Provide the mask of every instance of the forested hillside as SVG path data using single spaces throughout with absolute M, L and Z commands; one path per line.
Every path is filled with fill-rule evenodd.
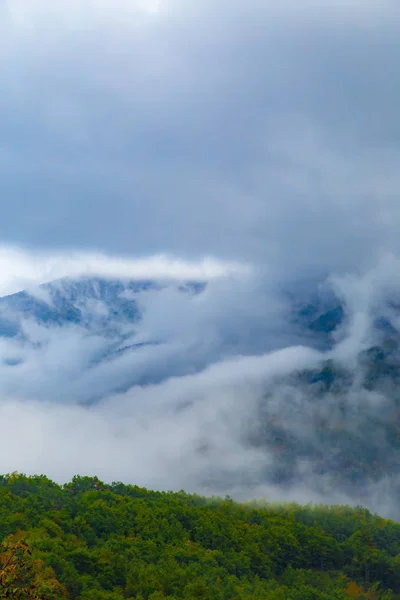
M 257 504 L 237 504 L 230 499 L 206 498 L 185 493 L 157 492 L 119 483 L 107 485 L 94 477 L 76 477 L 69 483 L 61 487 L 44 476 L 30 477 L 14 474 L 0 477 L 0 535 L 2 542 L 0 581 L 0 598 L 115 600 L 130 598 L 137 600 L 194 599 L 339 600 L 349 598 L 381 599 L 400 598 L 400 525 L 372 514 L 363 508 Z

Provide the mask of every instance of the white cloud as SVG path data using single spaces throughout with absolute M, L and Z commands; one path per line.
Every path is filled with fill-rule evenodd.
M 51 402 L 25 402 L 3 399 L 0 403 L 0 417 L 5 430 L 0 442 L 0 473 L 17 469 L 32 472 L 44 471 L 61 482 L 77 472 L 95 473 L 107 480 L 120 479 L 150 486 L 174 488 L 187 487 L 194 489 L 207 479 L 210 468 L 234 473 L 243 469 L 256 471 L 265 467 L 265 457 L 262 452 L 243 446 L 240 441 L 242 425 L 254 410 L 254 403 L 262 391 L 262 384 L 271 377 L 316 362 L 317 354 L 303 348 L 294 348 L 287 351 L 256 358 L 240 358 L 213 366 L 198 375 L 175 378 L 158 385 L 146 388 L 134 387 L 124 395 L 111 397 L 96 406 L 85 408 L 76 405 L 60 406 L 56 399 Z M 200 447 L 210 446 L 209 452 L 202 453 Z M 3 448 L 10 448 L 10 442 L 13 452 L 2 452 Z M 12 440 L 17 438 L 20 442 L 13 447 Z M 69 348 L 64 356 L 71 354 Z
M 4 247 L 0 249 L 0 294 L 4 295 L 13 293 L 34 285 L 65 277 L 99 276 L 114 279 L 160 280 L 164 279 L 204 281 L 235 274 L 244 274 L 249 271 L 250 266 L 236 262 L 224 262 L 209 257 L 197 262 L 192 262 L 164 255 L 136 258 L 114 257 L 99 253 L 72 252 L 66 253 L 44 253 Z

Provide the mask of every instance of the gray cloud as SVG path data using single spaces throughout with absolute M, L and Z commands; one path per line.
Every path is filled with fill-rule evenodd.
M 368 10 L 359 3 L 327 4 L 322 11 L 309 3 L 229 3 L 167 2 L 153 15 L 119 2 L 85 8 L 61 2 L 50 11 L 47 2 L 21 2 L 3 6 L 4 59 L 0 67 L 6 92 L 2 94 L 2 159 L 1 196 L 5 205 L 1 234 L 4 240 L 38 247 L 91 248 L 126 254 L 146 254 L 163 251 L 196 258 L 205 254 L 277 264 L 279 269 L 345 269 L 373 262 L 382 245 L 397 251 L 398 202 L 397 145 L 397 68 L 398 30 L 390 1 L 369 5 Z

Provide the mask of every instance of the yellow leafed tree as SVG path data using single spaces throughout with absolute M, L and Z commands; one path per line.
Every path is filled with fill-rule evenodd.
M 18 535 L 9 537 L 1 544 L 0 565 L 0 599 L 27 600 L 57 600 L 66 599 L 68 596 L 64 587 L 58 582 L 52 569 L 45 566 L 42 560 L 34 558 L 31 550 L 28 544 Z

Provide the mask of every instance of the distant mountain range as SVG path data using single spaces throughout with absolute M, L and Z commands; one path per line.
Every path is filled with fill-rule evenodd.
M 39 353 L 50 346 L 59 352 L 58 338 L 62 347 L 62 336 L 73 336 L 75 342 L 71 351 L 79 354 L 79 349 L 83 347 L 81 368 L 76 367 L 77 379 L 75 386 L 79 386 L 79 379 L 85 371 L 91 369 L 94 382 L 91 386 L 95 390 L 87 399 L 91 402 L 114 391 L 123 391 L 135 384 L 154 383 L 181 371 L 178 364 L 157 358 L 146 366 L 144 357 L 140 359 L 141 372 L 134 368 L 138 357 L 137 352 L 149 347 L 161 345 L 166 342 L 161 332 L 149 337 L 140 328 L 148 295 L 169 290 L 188 296 L 196 296 L 205 289 L 205 284 L 200 282 L 109 280 L 101 278 L 85 278 L 77 279 L 65 278 L 0 298 L 0 337 L 9 342 L 3 348 L 0 359 L 4 366 L 15 367 L 24 363 L 27 357 L 32 361 L 32 353 Z M 93 369 L 103 363 L 115 361 L 131 353 L 132 369 L 128 368 L 130 359 L 126 359 L 118 381 L 118 368 L 114 369 L 103 390 L 101 384 L 96 385 L 96 373 Z M 45 388 L 47 360 L 38 359 L 38 367 L 43 373 L 42 381 Z M 60 362 L 65 362 L 66 357 L 60 352 Z M 11 390 L 13 394 L 15 385 Z
M 371 344 L 366 343 L 348 365 L 336 350 L 346 338 L 351 318 L 344 303 L 332 293 L 321 296 L 313 291 L 306 297 L 292 294 L 286 322 L 295 339 L 322 351 L 319 367 L 294 372 L 267 385 L 258 402 L 257 414 L 248 427 L 243 426 L 243 443 L 258 450 L 265 449 L 269 457 L 263 475 L 264 479 L 284 487 L 301 481 L 306 468 L 308 479 L 320 494 L 335 488 L 345 491 L 351 497 L 363 497 L 371 485 L 389 478 L 400 496 L 400 445 L 400 335 L 396 326 L 398 307 L 392 303 L 375 312 L 372 321 Z M 146 293 L 156 294 L 167 288 L 196 298 L 207 289 L 207 284 L 195 282 L 111 281 L 98 278 L 64 279 L 43 285 L 35 289 L 0 298 L 0 336 L 23 346 L 40 349 L 43 339 L 36 335 L 35 325 L 52 333 L 77 328 L 87 336 L 96 336 L 103 341 L 90 358 L 87 369 L 125 357 L 120 381 L 118 368 L 112 372 L 116 391 L 124 391 L 134 384 L 146 385 L 173 376 L 196 372 L 208 365 L 207 348 L 192 356 L 178 345 L 172 354 L 159 354 L 150 366 L 137 375 L 133 368 L 139 352 L 163 343 L 162 337 L 146 339 L 138 335 L 146 304 Z M 9 367 L 19 364 L 23 359 L 16 353 L 3 361 Z M 92 401 L 99 397 L 100 383 L 93 393 Z M 217 352 L 209 362 L 225 358 Z M 141 354 L 142 363 L 146 366 L 147 354 Z M 132 362 L 132 373 L 125 367 Z M 240 355 L 240 346 L 234 350 Z
M 35 320 L 39 324 L 58 327 L 72 324 L 82 326 L 93 332 L 99 332 L 103 335 L 118 330 L 120 324 L 133 324 L 141 318 L 141 311 L 138 301 L 138 295 L 151 290 L 160 290 L 172 285 L 184 293 L 198 293 L 204 289 L 204 284 L 195 282 L 188 282 L 184 284 L 164 283 L 148 281 L 118 281 L 99 278 L 73 279 L 65 278 L 36 287 L 29 291 L 23 291 L 0 298 L 0 336 L 7 337 L 13 337 L 21 334 L 21 322 L 27 318 Z
M 198 282 L 173 282 L 108 280 L 103 278 L 85 278 L 77 279 L 66 278 L 0 298 L 0 337 L 14 339 L 24 343 L 41 344 L 32 338 L 32 330 L 26 324 L 34 324 L 52 330 L 76 326 L 91 335 L 97 335 L 109 340 L 109 353 L 122 352 L 133 347 L 159 343 L 157 339 L 137 339 L 136 332 L 143 316 L 146 294 L 150 292 L 155 293 L 170 288 L 183 294 L 197 296 L 207 288 L 207 284 Z M 290 299 L 291 308 L 287 316 L 288 330 L 296 341 L 300 340 L 306 345 L 326 351 L 333 348 L 340 338 L 338 332 L 346 326 L 346 307 L 332 292 L 319 294 L 312 290 L 307 297 L 303 294 L 300 300 L 292 293 Z M 384 376 L 398 377 L 398 346 L 399 332 L 387 316 L 379 315 L 374 319 L 375 339 L 379 341 L 360 354 L 359 361 L 368 371 L 367 379 L 370 383 Z M 332 367 L 328 368 L 324 365 L 320 373 L 313 375 L 314 379 L 322 380 L 327 384 L 332 381 Z M 238 353 L 242 352 L 240 346 L 234 349 Z M 263 348 L 258 344 L 257 353 Z

